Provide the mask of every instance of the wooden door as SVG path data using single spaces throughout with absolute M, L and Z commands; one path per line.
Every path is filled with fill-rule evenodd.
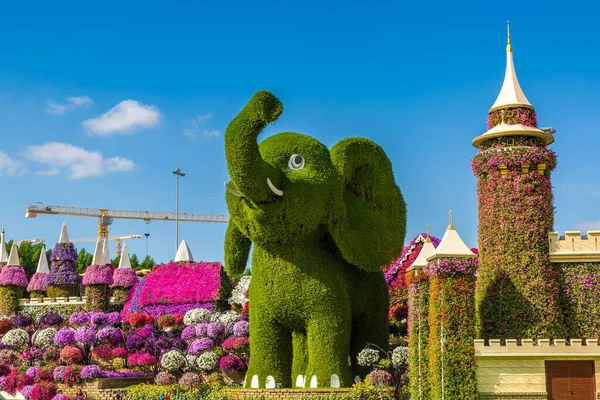
M 548 399 L 553 400 L 595 400 L 596 396 L 595 391 L 594 361 L 545 361 L 546 377 L 546 383 Z

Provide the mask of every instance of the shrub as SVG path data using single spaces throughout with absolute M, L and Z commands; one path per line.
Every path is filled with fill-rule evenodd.
M 80 374 L 80 378 L 83 379 L 95 379 L 102 376 L 102 372 L 101 368 L 97 365 L 93 364 L 92 364 L 82 367 Z
M 64 347 L 60 352 L 60 360 L 69 365 L 78 363 L 83 360 L 83 355 L 80 349 L 74 346 L 69 346 Z
M 6 345 L 13 346 L 19 348 L 25 346 L 29 341 L 29 334 L 24 329 L 20 328 L 16 328 L 9 331 L 2 337 L 2 343 Z
M 75 343 L 75 331 L 67 327 L 63 327 L 57 331 L 53 339 L 54 344 L 58 346 L 62 346 L 71 345 Z
M 92 351 L 92 356 L 100 360 L 107 361 L 111 361 L 114 357 L 113 349 L 111 345 L 107 344 L 102 344 L 98 346 L 95 346 L 93 350 Z

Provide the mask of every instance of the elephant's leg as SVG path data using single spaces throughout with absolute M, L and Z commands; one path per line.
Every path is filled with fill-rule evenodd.
M 389 341 L 388 296 L 387 291 L 379 291 L 373 290 L 369 299 L 369 304 L 365 307 L 363 312 L 353 315 L 352 326 L 351 348 L 350 352 L 352 369 L 354 376 L 360 376 L 362 380 L 372 369 L 368 367 L 360 367 L 357 363 L 357 354 L 364 349 L 368 343 L 376 345 L 387 352 L 389 345 Z
M 291 364 L 292 352 L 291 333 L 274 321 L 259 318 L 251 323 L 250 359 L 250 363 L 246 374 L 245 387 L 254 388 L 274 388 L 276 383 L 282 383 L 284 387 L 291 387 Z
M 308 362 L 308 353 L 306 332 L 302 331 L 294 331 L 292 334 L 293 358 L 292 369 L 292 374 L 291 376 L 293 387 L 305 387 L 306 385 L 305 375 Z
M 352 382 L 348 359 L 350 344 L 350 318 L 335 318 L 341 315 L 335 315 L 336 311 L 341 313 L 341 310 L 332 310 L 332 312 L 309 321 L 307 326 L 308 364 L 306 371 L 306 387 L 344 387 L 351 386 Z

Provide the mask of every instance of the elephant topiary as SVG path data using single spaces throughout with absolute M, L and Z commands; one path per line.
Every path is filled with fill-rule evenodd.
M 227 185 L 226 198 L 231 218 L 225 239 L 225 262 L 228 273 L 236 279 L 243 273 L 253 243 L 250 319 L 250 360 L 245 385 L 255 388 L 272 387 L 279 383 L 286 387 L 349 387 L 358 368 L 355 355 L 369 342 L 387 349 L 389 296 L 381 267 L 401 252 L 405 233 L 406 208 L 401 192 L 395 183 L 391 164 L 381 147 L 368 139 L 350 138 L 340 141 L 331 150 L 312 137 L 290 132 L 276 134 L 257 144 L 257 137 L 264 127 L 278 118 L 283 110 L 281 102 L 270 92 L 260 90 L 230 123 L 225 134 L 226 161 L 231 180 Z

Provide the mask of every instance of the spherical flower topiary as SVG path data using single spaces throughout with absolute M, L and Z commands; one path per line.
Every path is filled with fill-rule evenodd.
M 357 356 L 357 360 L 359 365 L 365 367 L 369 367 L 378 362 L 380 358 L 379 351 L 369 348 L 364 348 Z
M 228 371 L 239 371 L 244 369 L 245 365 L 243 361 L 238 357 L 234 355 L 229 355 L 229 354 L 222 357 L 219 362 L 219 366 L 221 370 Z
M 13 286 L 26 287 L 28 284 L 26 275 L 24 269 L 20 266 L 11 266 L 7 265 L 2 268 L 0 275 L 0 285 L 7 286 Z
M 80 373 L 80 377 L 83 379 L 95 379 L 102 376 L 102 371 L 101 369 L 98 365 L 92 364 L 83 367 Z
M 186 363 L 184 356 L 179 351 L 175 350 L 171 350 L 163 355 L 161 359 L 161 366 L 169 371 L 176 371 L 184 367 Z
M 55 381 L 59 382 L 63 382 L 64 380 L 64 375 L 66 367 L 64 366 L 57 366 L 53 371 L 53 377 Z
M 129 316 L 128 321 L 131 326 L 135 328 L 141 328 L 148 324 L 152 323 L 152 318 L 148 315 L 144 313 L 138 312 L 140 313 L 133 313 Z
M 249 347 L 249 338 L 245 337 L 230 337 L 225 340 L 222 344 L 223 350 L 230 352 L 235 352 L 233 351 L 242 352 L 247 351 Z
M 210 350 L 214 349 L 215 345 L 214 341 L 212 339 L 208 338 L 200 338 L 195 340 L 189 345 L 188 349 L 188 353 L 194 354 L 198 354 L 205 350 Z
M 208 324 L 207 329 L 206 335 L 209 337 L 213 338 L 217 338 L 218 336 L 226 332 L 226 327 L 224 323 L 220 322 L 212 322 Z
M 126 347 L 131 350 L 132 349 L 140 349 L 147 345 L 147 343 L 143 336 L 140 335 L 136 332 L 132 332 L 129 336 L 126 341 Z
M 196 337 L 197 336 L 203 337 L 201 336 L 206 336 L 207 334 L 208 323 L 201 323 L 195 326 Z
M 247 336 L 249 331 L 249 323 L 246 321 L 237 321 L 233 326 L 233 332 L 234 336 L 243 337 L 243 336 Z
M 133 287 L 139 280 L 137 276 L 136 271 L 130 268 L 119 268 L 114 271 L 113 276 L 113 287 L 122 287 L 128 289 Z
M 196 388 L 200 385 L 202 381 L 200 376 L 196 373 L 192 372 L 187 372 L 182 375 L 182 377 L 178 380 L 179 385 L 185 388 Z
M 69 365 L 78 363 L 84 358 L 80 349 L 74 346 L 65 346 L 60 352 L 60 360 Z
M 4 335 L 6 333 L 15 326 L 11 320 L 9 319 L 1 319 L 0 322 L 0 335 Z
M 108 322 L 107 314 L 106 314 L 102 312 L 92 312 L 90 320 L 91 320 L 91 324 L 96 328 L 107 324 Z
M 157 362 L 156 358 L 152 354 L 148 353 L 137 353 L 129 355 L 128 360 L 128 364 L 131 366 L 148 366 L 155 365 Z
M 57 332 L 56 328 L 47 328 L 38 331 L 34 334 L 33 339 L 33 344 L 37 347 L 41 349 L 48 347 L 54 343 L 54 338 Z
M 209 310 L 201 308 L 197 308 L 189 311 L 185 314 L 184 319 L 184 324 L 189 325 L 198 324 L 209 320 L 211 315 Z
M 36 272 L 32 277 L 27 287 L 27 292 L 45 292 L 48 287 L 48 283 L 46 279 L 47 273 L 40 273 Z
M 102 344 L 94 347 L 92 351 L 92 356 L 97 359 L 105 361 L 109 361 L 113 359 L 114 358 L 112 345 L 107 344 Z
M 176 380 L 175 376 L 167 372 L 160 372 L 156 375 L 155 379 L 155 383 L 158 385 L 163 386 L 175 384 Z
M 94 285 L 111 285 L 114 283 L 112 274 L 112 270 L 110 265 L 90 265 L 86 270 L 82 283 L 83 286 Z
M 215 369 L 218 367 L 220 359 L 219 355 L 212 351 L 208 351 L 203 353 L 198 357 L 197 362 L 197 367 L 204 371 L 210 371 Z
M 55 345 L 59 346 L 63 346 L 70 345 L 75 343 L 75 331 L 72 329 L 67 327 L 63 327 L 57 331 L 55 335 L 53 340 Z
M 384 370 L 376 369 L 368 374 L 366 378 L 368 382 L 376 387 L 381 388 L 387 387 L 391 386 L 392 382 L 392 378 L 391 374 Z
M 127 357 L 128 352 L 127 351 L 125 348 L 121 347 L 117 347 L 112 350 L 112 354 L 114 358 L 123 358 Z
M 121 316 L 119 312 L 109 312 L 111 313 L 107 313 L 106 316 L 107 323 L 114 325 L 121 324 L 122 320 Z
M 85 326 L 79 327 L 75 334 L 75 340 L 80 343 L 91 345 L 89 344 L 94 344 L 96 340 L 96 332 L 93 328 Z
M 25 373 L 27 376 L 33 379 L 35 378 L 38 371 L 39 370 L 43 369 L 42 368 L 41 366 L 35 366 L 28 368 L 26 372 Z
M 40 321 L 41 324 L 49 326 L 61 325 L 64 321 L 63 317 L 56 313 L 48 313 L 44 315 L 43 315 Z
M 70 324 L 75 325 L 82 325 L 86 324 L 90 321 L 91 315 L 85 312 L 76 312 L 72 314 L 71 315 L 69 319 Z
M 18 348 L 26 345 L 29 341 L 29 334 L 25 330 L 21 328 L 16 328 L 18 329 L 13 329 L 7 332 L 2 338 L 2 343 L 9 346 L 13 346 Z
M 174 317 L 168 314 L 164 314 L 159 317 L 157 321 L 159 326 L 163 327 L 164 328 L 171 327 L 175 325 L 175 321 Z
M 223 323 L 227 325 L 232 324 L 238 321 L 239 321 L 241 316 L 236 312 L 231 310 L 215 314 L 211 317 L 211 321 L 218 321 Z
M 392 355 L 392 364 L 396 367 L 403 366 L 401 365 L 406 365 L 408 362 L 409 352 L 409 348 L 404 346 L 398 346 L 393 350 Z
M 181 337 L 184 340 L 188 340 L 192 339 L 196 337 L 196 327 L 192 325 L 193 326 L 187 326 L 182 330 Z
M 29 326 L 33 324 L 33 318 L 27 315 L 16 315 L 10 319 L 14 327 L 25 327 Z
M 103 328 L 98 331 L 98 339 L 103 343 L 115 344 L 121 341 L 122 337 L 121 331 L 113 326 L 108 326 Z

